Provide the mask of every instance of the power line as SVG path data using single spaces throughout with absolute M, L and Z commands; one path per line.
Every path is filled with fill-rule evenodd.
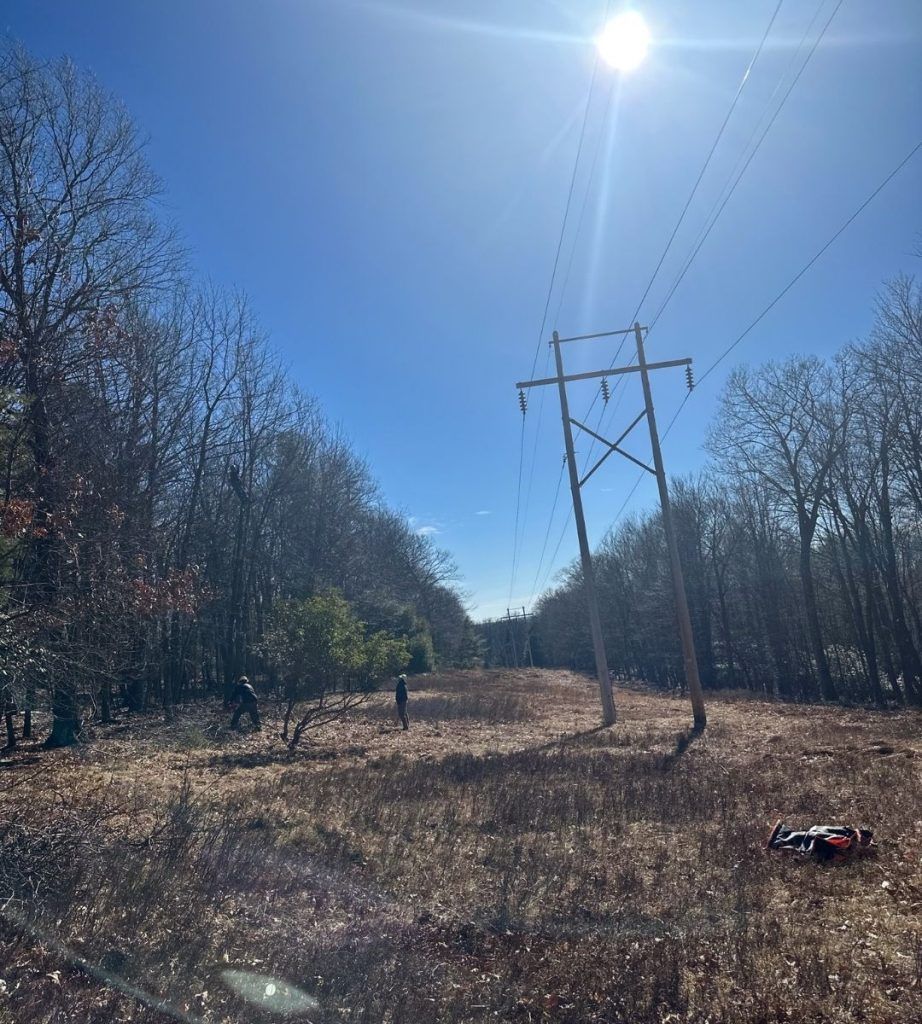
M 735 94 L 688 197 L 651 277 L 642 295 L 636 311 L 630 322 L 634 322 L 643 305 L 682 224 L 732 115 L 737 105 L 753 67 L 761 53 L 784 0 L 778 0 L 764 33 L 741 79 Z
M 887 185 L 910 161 L 922 147 L 922 141 L 919 141 L 910 151 L 886 176 L 820 249 L 815 254 L 794 276 L 708 368 L 699 379 L 700 385 L 716 368 L 745 338 L 770 311 L 822 256 Z
M 546 324 L 561 254 L 585 132 L 590 104 L 598 67 L 598 57 L 594 66 L 582 122 L 579 140 L 557 245 L 533 359 L 532 376 L 536 367 Z M 511 602 L 515 583 L 520 537 L 519 527 L 522 490 L 522 481 L 525 452 L 525 422 L 523 417 L 520 445 L 512 566 L 509 591 L 509 601 Z M 539 399 L 539 406 L 524 511 L 521 534 L 523 540 L 531 492 L 543 406 L 543 392 Z
M 725 195 L 718 198 L 716 212 L 714 206 L 708 216 L 710 223 L 706 217 L 706 229 L 700 237 L 678 276 L 673 283 L 663 302 L 649 325 L 649 329 L 652 330 L 687 273 L 698 253 L 706 241 L 742 178 L 761 146 L 817 49 L 844 0 L 838 0 L 809 51 L 758 140 L 755 146 L 749 154 Z M 809 24 L 786 71 L 785 75 L 796 60 L 823 6 L 823 0 L 821 2 Z M 773 93 L 766 110 L 768 109 L 784 75 L 783 75 Z M 612 410 L 612 416 L 617 409 L 621 395 L 619 397 Z M 751 143 L 752 136 L 743 151 L 745 153 Z M 764 35 L 759 47 L 764 46 L 765 38 Z M 599 418 L 599 426 L 604 415 L 604 411 Z M 735 172 L 731 172 L 731 180 Z M 762 119 L 766 115 L 763 111 Z M 636 489 L 636 484 L 631 493 Z
M 534 474 L 537 458 L 537 452 L 545 398 L 543 390 L 539 397 L 537 417 L 532 448 L 525 502 L 525 516 L 522 524 L 521 539 L 524 544 L 528 510 L 530 503 Z M 515 577 L 513 576 L 510 586 L 509 600 L 511 604 Z M 548 351 L 545 364 L 545 376 L 548 371 L 550 352 Z M 523 435 L 523 447 L 524 445 L 524 433 Z M 518 544 L 518 534 L 516 544 Z
M 824 36 L 844 0 L 839 0 L 800 67 L 753 149 L 748 151 L 784 79 L 795 63 L 826 1 L 821 0 L 804 33 L 787 67 L 775 86 L 763 112 L 722 189 L 705 219 L 705 228 L 696 241 L 691 252 L 649 325 L 648 332 L 652 331 L 706 241 L 777 118 Z M 765 42 L 779 8 L 776 8 L 755 55 L 744 76 L 745 80 Z M 624 393 L 620 391 L 612 408 L 611 415 L 616 413 Z M 604 413 L 598 418 L 600 427 Z M 633 320 L 641 309 L 639 304 Z M 615 387 L 626 382 L 618 380 Z M 746 157 L 741 169 L 738 164 Z M 590 413 L 595 403 L 590 408 Z
M 579 239 L 581 234 L 599 158 L 605 133 L 605 127 L 610 117 L 616 79 L 613 79 L 609 90 L 595 147 L 576 229 L 571 247 L 565 276 L 560 291 L 555 318 L 555 322 L 559 323 L 560 315 L 570 278 Z
M 558 238 L 553 265 L 540 328 L 538 334 L 532 369 L 533 376 L 536 367 L 555 283 L 578 172 L 579 164 L 585 139 L 586 129 L 600 63 L 598 54 L 595 60 L 583 114 L 579 138 L 570 180 L 560 233 Z
M 751 71 L 762 51 L 784 0 L 778 0 L 762 37 L 742 77 L 722 123 L 718 131 L 686 201 L 641 298 L 631 322 L 635 320 L 655 281 L 714 155 L 749 78 Z M 577 174 L 578 163 L 582 149 L 591 101 L 599 65 L 598 55 L 595 62 L 581 129 L 580 137 L 566 204 L 563 223 L 556 252 L 551 279 L 532 369 L 532 376 L 534 376 L 541 339 L 545 328 L 552 290 L 556 276 L 565 230 Z M 596 163 L 600 149 L 602 132 L 600 131 L 583 205 L 576 237 L 571 252 L 564 287 L 561 291 L 558 313 L 562 305 L 564 292 L 568 282 L 577 240 L 585 211 Z M 528 495 L 530 493 L 536 458 L 538 436 L 536 431 L 535 443 L 529 478 Z M 516 531 L 513 556 L 513 567 L 516 563 L 518 543 L 518 525 Z M 614 365 L 621 353 L 624 343 L 623 339 L 611 363 Z M 586 418 L 591 414 L 598 396 L 596 396 L 590 406 Z M 514 586 L 515 568 L 510 585 L 510 600 Z M 595 444 L 593 439 L 587 457 L 587 465 Z M 550 520 L 545 537 L 545 547 L 551 524 Z M 520 498 L 517 494 L 517 524 Z M 551 565 L 560 545 L 559 541 Z M 543 406 L 539 406 L 539 417 Z M 528 504 L 528 496 L 526 502 L 526 516 Z M 609 97 L 610 104 L 612 92 Z
M 887 175 L 827 241 L 787 283 L 758 314 L 751 322 L 722 352 L 707 369 L 697 382 L 699 386 L 748 335 L 837 240 L 886 186 L 911 160 L 922 148 L 921 140 L 909 152 Z M 644 476 L 641 472 L 613 520 L 613 524 L 619 520 Z M 673 416 L 663 436 L 665 440 L 693 393 L 689 392 L 684 397 Z
M 540 586 L 537 591 L 539 593 L 544 591 L 555 567 L 555 562 L 573 515 L 572 507 L 566 517 L 543 579 Z
M 706 229 L 693 249 L 650 324 L 651 330 L 660 317 L 687 273 L 748 168 L 761 146 L 818 47 L 844 0 L 839 0 L 836 5 L 782 98 L 778 106 L 730 187 L 723 199 L 718 198 L 718 205 L 711 220 L 711 212 L 706 219 Z M 821 7 L 817 11 L 807 30 L 808 34 Z M 803 38 L 797 52 L 803 45 Z
M 522 474 L 524 461 L 525 415 L 523 410 L 520 438 L 518 474 L 514 527 L 514 538 L 509 598 L 510 602 L 515 579 L 517 563 L 517 555 L 521 496 Z
M 702 166 L 643 293 L 630 320 L 631 323 L 635 322 L 667 256 L 713 157 L 750 76 L 752 70 L 762 51 L 784 0 L 778 0 L 757 47 L 744 72 L 725 116 L 717 132 Z M 611 362 L 612 367 L 618 360 L 627 339 L 626 335 L 619 345 Z M 588 419 L 596 405 L 598 395 L 596 393 L 584 418 Z M 587 456 L 586 467 L 594 451 L 595 441 L 591 440 Z M 604 407 L 599 416 L 597 426 L 601 425 L 604 414 Z M 620 394 L 613 408 L 613 412 L 619 407 Z
M 741 333 L 708 368 L 698 381 L 700 385 L 717 367 L 744 339 L 830 247 L 922 147 L 921 140 L 869 195 L 811 259 L 807 262 Z M 763 142 L 824 36 L 844 0 L 839 0 L 826 22 L 759 139 L 756 146 L 749 155 L 727 194 L 721 201 L 716 213 L 685 266 L 678 280 L 667 296 L 667 303 L 709 234 L 743 175 Z M 618 521 L 635 493 L 643 477 L 642 473 L 635 482 L 614 518 L 613 523 Z M 690 398 L 690 394 L 685 396 L 669 423 L 663 437 L 667 437 Z M 566 530 L 565 524 L 542 585 L 546 584 L 553 568 L 553 564 Z M 754 62 L 754 58 L 746 72 L 741 87 L 745 81 Z M 638 313 L 649 290 L 649 285 L 638 307 Z M 819 12 L 820 7 L 807 29 L 807 35 Z M 769 30 L 779 10 L 777 6 L 769 26 Z M 763 48 L 765 40 L 764 35 L 756 54 Z M 657 313 L 655 320 L 661 315 L 665 302 Z M 597 395 L 589 409 L 590 414 L 597 400 Z M 623 341 L 612 365 L 623 347 Z M 797 51 L 802 48 L 803 39 Z M 657 276 L 655 271 L 651 282 Z
M 752 147 L 770 112 L 778 93 L 795 64 L 827 0 L 820 1 L 798 45 L 792 54 L 787 66 L 778 79 L 768 99 L 758 120 L 704 220 L 702 227 L 682 266 L 686 268 L 713 226 L 710 222 L 717 219 L 725 204 L 723 200 L 728 196 L 728 189 L 732 191 L 734 181 L 748 153 L 750 161 L 754 155 Z M 668 295 L 654 317 L 652 323 L 658 319 L 679 282 L 675 279 Z M 760 139 L 756 149 L 762 144 Z M 684 274 L 684 268 L 679 274 Z
M 600 57 L 597 52 L 594 62 L 585 104 L 578 142 L 569 184 L 568 192 L 540 326 L 537 338 L 532 370 L 534 376 L 554 288 L 580 162 L 596 82 L 600 65 Z M 525 431 L 523 422 L 520 447 L 512 564 L 509 593 L 510 603 L 514 590 L 520 538 L 519 530 L 522 482 L 522 468 L 524 463 Z M 524 510 L 521 516 L 522 525 L 521 534 L 524 539 L 534 471 L 537 453 L 537 446 L 543 402 L 543 396 L 539 401 L 539 411 Z M 610 11 L 613 0 L 606 0 L 606 18 Z
M 570 278 L 578 242 L 583 226 L 604 136 L 604 129 L 609 120 L 615 88 L 614 80 L 609 91 L 600 129 L 598 134 L 576 229 L 571 247 L 566 271 L 559 295 L 555 318 L 558 322 Z M 544 536 L 537 569 L 528 602 L 531 605 L 538 590 L 538 584 L 558 503 L 565 465 L 565 460 L 561 466 L 552 506 Z M 537 429 L 532 462 L 532 471 L 535 463 L 538 439 Z M 544 391 L 542 390 L 539 401 L 539 426 L 540 424 L 540 413 L 543 407 Z M 562 541 L 562 536 L 555 549 L 551 562 L 556 555 Z M 550 349 L 546 361 L 550 361 Z M 569 521 L 568 517 L 565 528 Z
M 543 541 L 537 569 L 528 602 L 529 607 L 532 603 L 535 595 L 537 591 L 537 587 L 543 565 L 551 530 L 559 499 L 564 471 L 566 467 L 566 459 L 562 461 L 555 492 L 554 498 Z

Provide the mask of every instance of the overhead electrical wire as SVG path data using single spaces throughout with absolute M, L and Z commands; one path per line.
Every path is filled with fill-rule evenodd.
M 877 186 L 829 239 L 791 279 L 736 338 L 703 373 L 699 380 L 700 385 L 717 367 L 745 338 L 770 311 L 823 255 L 899 172 L 903 169 L 922 148 L 921 139 Z
M 723 136 L 745 88 L 753 68 L 761 54 L 784 0 L 778 0 L 759 42 L 742 76 L 722 122 L 717 132 L 681 211 L 661 253 L 659 259 L 630 320 L 631 325 L 635 322 L 672 246 Z M 622 339 L 610 364 L 613 368 L 629 336 L 625 335 Z M 598 399 L 597 393 L 583 419 L 588 419 Z M 594 450 L 595 439 L 590 444 L 586 465 Z M 622 383 L 618 380 L 616 387 Z
M 552 555 L 550 559 L 543 579 L 540 585 L 535 591 L 538 595 L 544 591 L 549 581 L 554 570 L 557 556 L 559 552 L 573 516 L 573 511 L 571 507 L 565 519 Z
M 728 191 L 726 184 L 708 215 L 703 230 L 651 322 L 651 329 L 662 314 L 716 223 L 821 42 L 844 0 L 838 0 L 832 11 L 763 131 L 738 172 L 734 169 Z M 698 381 L 700 386 L 825 253 L 874 199 L 922 148 L 921 140 L 888 174 L 828 240 L 786 284 L 705 371 Z M 683 210 L 632 319 L 636 319 L 648 294 L 689 206 L 690 199 Z M 781 6 L 779 1 L 757 51 L 745 73 L 731 107 L 731 112 Z M 550 576 L 572 514 L 572 509 L 562 530 L 541 585 L 542 591 Z M 690 391 L 678 406 L 662 436 L 665 441 L 691 397 Z M 642 472 L 635 481 L 614 518 L 613 523 L 620 519 L 643 478 Z M 793 63 L 822 8 L 821 3 L 795 53 Z M 695 194 L 701 179 L 700 174 L 690 195 Z M 613 367 L 626 339 L 621 344 L 612 362 Z M 717 142 L 706 159 L 705 167 L 713 155 Z M 769 106 L 777 92 L 777 85 L 769 100 Z M 597 400 L 597 395 L 589 409 L 590 414 Z M 754 132 L 743 152 L 751 145 Z M 716 141 L 726 125 L 726 118 Z
M 883 190 L 916 155 L 922 148 L 921 139 L 899 162 L 860 204 L 823 245 L 788 281 L 708 367 L 699 379 L 696 388 L 700 386 L 728 356 L 751 332 L 794 286 L 818 261 L 825 253 Z M 662 442 L 666 439 L 689 400 L 694 392 L 689 392 L 684 397 L 672 417 L 662 437 Z M 615 517 L 613 523 L 619 519 L 643 478 L 644 474 L 640 473 Z
M 528 605 L 531 606 L 538 591 L 538 582 L 540 578 L 552 526 L 560 495 L 564 472 L 566 468 L 566 459 L 564 455 L 561 465 L 547 528 L 545 532 L 537 568 L 528 601 Z
M 716 224 L 784 106 L 787 100 L 810 61 L 844 0 L 838 1 L 757 141 L 754 148 L 750 148 L 771 108 L 778 92 L 797 60 L 827 0 L 820 1 L 788 65 L 776 84 L 754 129 L 704 221 L 704 225 L 677 275 L 647 328 L 648 335 L 653 330 Z M 623 388 L 618 394 L 611 411 L 610 420 L 617 411 L 624 393 Z M 616 363 L 624 344 L 623 340 L 611 364 Z M 615 385 L 626 385 L 626 378 L 619 378 Z M 604 412 L 599 415 L 597 429 L 601 428 Z M 642 302 L 630 322 L 635 322 Z M 764 46 L 768 29 L 759 46 Z M 755 57 L 747 70 L 747 76 L 754 63 Z M 777 7 L 772 18 L 772 22 L 779 11 Z M 595 405 L 593 400 L 589 413 Z
M 605 128 L 611 115 L 612 105 L 615 89 L 616 80 L 613 79 L 610 86 L 599 130 L 597 134 L 595 147 L 575 233 L 571 247 L 566 271 L 560 291 L 555 316 L 555 322 L 559 322 L 561 311 L 568 287 L 580 236 L 582 232 L 600 154 L 605 134 Z
M 555 285 L 585 138 L 587 126 L 600 65 L 600 56 L 597 52 L 593 65 L 567 196 L 540 327 L 538 333 L 531 374 L 534 377 Z M 535 443 L 525 501 L 524 512 L 521 511 L 522 483 L 522 469 L 524 462 L 525 440 L 524 420 L 520 443 L 519 466 L 514 523 L 513 556 L 509 592 L 509 599 L 511 603 L 517 571 L 520 535 L 524 538 L 536 456 L 537 441 L 543 404 L 543 393 L 539 400 L 539 409 Z M 606 0 L 606 19 L 610 12 L 613 0 Z
M 762 133 L 740 169 L 733 180 L 726 194 L 722 193 L 705 222 L 705 228 L 651 323 L 651 329 L 662 314 L 704 243 L 779 114 L 817 49 L 844 0 L 838 0 Z M 891 171 L 827 241 L 787 283 L 705 371 L 698 381 L 699 386 L 742 341 L 822 256 L 922 147 L 921 140 Z M 666 439 L 691 397 L 690 391 L 684 397 L 663 433 L 662 440 Z M 620 519 L 643 478 L 642 472 L 635 481 L 614 518 L 613 524 Z M 793 63 L 823 6 L 822 1 L 795 53 Z M 769 106 L 777 92 L 777 86 L 769 100 Z
M 614 81 L 609 91 L 601 126 L 598 135 L 578 221 L 563 282 L 561 288 L 555 317 L 558 322 L 569 282 L 578 242 L 583 226 L 597 166 L 604 134 L 604 130 L 610 116 L 614 91 Z M 553 502 L 545 531 L 534 584 L 527 604 L 531 605 L 537 592 L 537 582 L 540 577 L 559 498 L 561 481 L 566 463 L 564 458 L 561 469 Z M 536 430 L 532 466 L 534 470 L 539 432 Z M 548 362 L 551 356 L 548 349 Z M 539 416 L 541 408 L 539 404 Z
M 731 117 L 739 101 L 754 66 L 764 47 L 784 0 L 778 0 L 759 43 L 742 76 L 733 99 L 711 145 L 708 153 L 676 222 L 638 304 L 634 314 L 631 318 L 631 323 L 635 321 L 655 281 L 682 224 L 725 131 Z M 627 337 L 626 335 L 621 341 L 611 363 L 612 368 L 619 358 Z M 623 382 L 620 378 L 615 383 L 614 391 L 619 393 L 615 403 L 616 409 L 624 390 L 618 391 Z M 551 559 L 551 568 L 561 545 L 569 517 Z M 594 438 L 590 443 L 589 451 L 586 458 L 584 469 L 588 466 L 595 444 Z M 584 418 L 589 419 L 598 398 L 596 394 Z M 552 524 L 553 509 L 545 537 L 545 547 Z M 573 250 L 571 250 L 570 264 L 568 265 L 567 280 L 569 279 L 569 269 L 572 264 Z M 584 199 L 583 214 L 585 211 L 585 201 Z M 599 417 L 600 422 L 605 410 Z M 558 305 L 558 316 L 561 309 Z
M 755 51 L 742 77 L 722 123 L 718 131 L 674 227 L 638 304 L 636 313 L 630 320 L 634 322 L 652 287 L 689 209 L 742 94 L 752 70 L 762 51 L 782 5 L 785 0 L 778 0 L 767 26 Z
M 649 328 L 651 330 L 662 314 L 684 278 L 745 173 L 758 151 L 819 45 L 844 0 L 838 0 L 807 56 L 789 85 L 780 102 L 739 171 L 731 171 L 729 190 L 720 196 L 705 221 L 706 227 L 687 258 L 680 272 L 670 287 L 664 299 L 650 323 Z M 800 51 L 822 8 L 821 3 L 795 53 L 792 63 Z M 769 104 L 775 99 L 773 91 Z
M 517 543 L 519 531 L 519 522 L 525 447 L 525 414 L 523 411 L 520 437 L 518 467 L 517 486 L 514 526 L 514 538 L 511 575 L 509 593 L 509 602 L 511 602 L 515 579 L 517 563 Z
M 665 299 L 650 324 L 649 331 L 653 329 L 716 223 L 736 189 L 739 183 L 778 117 L 804 71 L 814 55 L 844 0 L 838 0 L 818 35 L 782 97 L 780 102 L 736 176 L 730 183 L 729 191 L 718 200 L 716 208 L 712 206 L 713 217 L 709 214 L 705 222 L 706 227 L 686 261 L 680 273 L 670 288 Z M 798 46 L 792 59 L 768 101 L 759 123 L 764 119 L 780 85 L 791 69 L 824 5 L 826 0 L 821 1 Z M 742 153 L 744 154 L 751 143 L 752 135 Z M 619 406 L 617 401 L 612 410 L 612 416 Z M 604 414 L 604 410 L 599 419 L 599 428 Z M 616 352 L 612 366 L 619 356 Z M 766 42 L 763 36 L 762 45 Z M 632 322 L 636 319 L 636 312 Z

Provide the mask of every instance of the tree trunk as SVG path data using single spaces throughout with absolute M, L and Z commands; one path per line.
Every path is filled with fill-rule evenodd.
M 880 685 L 880 679 L 876 648 L 872 632 L 867 627 L 867 620 L 862 606 L 861 597 L 852 566 L 851 554 L 845 537 L 839 534 L 838 538 L 842 561 L 841 568 L 836 559 L 836 569 L 850 613 L 858 644 L 861 650 L 867 672 L 871 696 L 878 705 L 884 705 L 884 695 Z
M 802 528 L 800 550 L 800 574 L 805 606 L 808 638 L 823 698 L 829 700 L 836 700 L 838 696 L 831 674 L 823 642 L 812 572 L 811 557 L 811 536 L 805 536 L 805 532 Z
M 889 458 L 884 445 L 881 455 L 881 467 L 882 481 L 880 499 L 881 526 L 884 545 L 884 580 L 890 608 L 891 626 L 903 674 L 903 684 L 907 701 L 915 704 L 921 702 L 918 681 L 922 676 L 922 666 L 907 625 L 899 581 L 897 561 L 893 537 L 888 475 L 889 471 Z
M 111 724 L 113 720 L 111 712 L 111 683 L 107 680 L 102 685 L 100 691 L 100 709 L 101 715 L 100 720 L 102 724 Z
M 169 639 L 167 623 L 163 622 L 161 626 L 161 657 L 160 674 L 162 690 L 162 700 L 165 720 L 170 723 L 174 721 L 175 716 L 173 686 L 173 682 L 169 662 Z
M 786 697 L 791 695 L 793 681 L 790 662 L 782 637 L 783 630 L 774 585 L 772 584 L 769 592 L 764 593 L 765 600 L 762 606 L 764 627 L 774 672 L 774 695 L 778 697 Z
M 735 659 L 729 619 L 729 611 L 727 603 L 726 584 L 724 574 L 715 568 L 715 577 L 718 602 L 719 617 L 723 636 L 723 643 L 727 666 L 728 683 L 735 686 Z
M 876 625 L 877 619 L 876 597 L 877 591 L 869 552 L 866 527 L 863 527 L 858 539 L 862 583 L 865 594 L 865 629 L 867 640 L 869 671 L 873 673 L 872 690 L 880 694 L 881 703 L 886 700 L 880 680 Z
M 32 739 L 32 711 L 35 701 L 35 688 L 31 683 L 27 683 L 25 690 L 25 702 L 23 714 L 23 718 L 22 739 Z
M 74 745 L 78 740 L 82 727 L 78 713 L 75 693 L 72 686 L 56 684 L 52 693 L 52 711 L 53 717 L 51 733 L 45 742 L 46 749 L 56 748 Z

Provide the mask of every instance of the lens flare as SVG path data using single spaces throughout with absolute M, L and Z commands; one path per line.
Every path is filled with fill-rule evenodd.
M 631 71 L 638 67 L 646 56 L 651 38 L 649 29 L 643 17 L 637 11 L 627 11 L 618 15 L 606 24 L 596 41 L 597 48 L 602 59 L 612 68 L 622 71 Z
M 271 1013 L 284 1016 L 299 1015 L 314 1011 L 320 1007 L 316 998 L 294 985 L 272 976 L 243 970 L 228 970 L 222 971 L 222 978 L 229 988 L 248 1002 Z

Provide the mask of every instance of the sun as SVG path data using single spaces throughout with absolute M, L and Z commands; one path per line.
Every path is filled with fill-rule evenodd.
M 611 67 L 621 71 L 631 71 L 641 64 L 647 53 L 650 40 L 650 31 L 643 17 L 637 11 L 626 11 L 610 20 L 596 39 L 596 43 L 600 56 Z

